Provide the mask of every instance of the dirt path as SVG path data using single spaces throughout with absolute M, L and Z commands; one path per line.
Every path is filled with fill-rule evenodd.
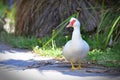
M 70 70 L 70 64 L 61 61 L 57 61 L 54 59 L 53 58 L 41 57 L 33 53 L 29 50 L 25 50 L 21 49 L 13 48 L 11 46 L 4 44 L 0 43 L 0 80 L 120 80 L 120 74 L 116 73 L 107 73 L 108 69 L 106 70 L 105 68 L 99 67 L 90 67 L 89 65 L 87 66 L 84 65 L 82 69 L 80 70 L 76 70 L 74 71 Z

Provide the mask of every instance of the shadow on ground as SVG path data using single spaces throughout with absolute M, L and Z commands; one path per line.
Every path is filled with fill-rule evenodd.
M 39 73 L 43 75 L 43 74 L 47 76 L 47 75 L 51 75 L 55 77 L 55 74 L 57 78 L 58 75 L 62 75 L 67 76 L 68 74 L 71 78 L 71 76 L 82 77 L 86 77 L 90 76 L 88 77 L 95 76 L 106 76 L 110 78 L 114 78 L 115 77 L 120 76 L 120 74 L 116 73 L 115 74 L 113 73 L 108 73 L 107 71 L 105 72 L 98 72 L 90 73 L 92 72 L 88 72 L 86 71 L 90 69 L 95 70 L 105 70 L 106 68 L 95 67 L 85 66 L 79 70 L 75 70 L 73 71 L 71 70 L 71 66 L 70 64 L 63 61 L 56 61 L 56 60 L 52 58 L 40 57 L 42 56 L 37 56 L 30 51 L 28 50 L 19 49 L 8 47 L 7 47 L 3 45 L 1 46 L 0 44 L 0 66 L 2 65 L 4 68 L 0 68 L 1 69 L 8 68 L 6 69 L 13 68 L 12 70 L 16 70 L 20 71 L 22 70 L 23 72 L 28 70 L 34 70 L 33 69 L 35 70 L 39 72 Z M 35 74 L 34 71 L 33 71 L 33 75 Z M 3 66 L 8 66 L 6 67 Z

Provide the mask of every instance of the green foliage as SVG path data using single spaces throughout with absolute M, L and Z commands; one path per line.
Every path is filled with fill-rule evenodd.
M 94 61 L 96 65 L 97 64 L 102 64 L 102 65 L 110 67 L 110 66 L 113 67 L 114 66 L 115 67 L 119 67 L 120 65 L 119 60 L 120 62 L 120 57 L 119 59 L 120 55 L 120 52 L 119 54 L 120 50 L 115 51 L 113 51 L 117 49 L 107 48 L 107 49 L 103 51 L 104 50 L 96 49 L 95 49 L 89 52 L 88 57 L 89 62 L 90 61 Z M 118 47 L 118 46 L 117 45 L 117 47 Z M 118 52 L 118 53 L 117 54 L 117 52 Z
M 7 17 L 8 18 L 11 20 L 10 23 L 12 25 L 16 24 L 15 23 L 15 20 L 16 8 L 15 4 L 11 6 L 11 9 L 9 9 L 9 6 L 4 4 L 1 2 L 0 5 L 0 18 L 6 17 L 5 18 Z
M 38 46 L 37 46 L 33 48 L 33 50 L 36 54 L 37 53 L 42 56 L 47 56 L 57 58 L 61 58 L 64 57 L 60 54 L 62 53 L 61 50 L 62 52 L 61 48 L 54 48 L 56 49 L 50 48 L 42 48 Z
M 95 36 L 97 35 L 93 35 L 83 34 L 84 41 L 85 40 L 86 40 L 90 46 L 91 49 L 88 55 L 87 60 L 90 61 L 94 61 L 95 64 L 98 64 L 103 65 L 109 67 L 119 67 L 120 65 L 120 48 L 119 50 L 120 46 L 120 42 L 119 44 L 120 40 L 119 38 L 118 40 L 114 45 L 113 47 L 108 47 L 104 49 L 102 47 L 106 44 L 102 44 L 96 41 L 96 37 Z M 101 40 L 103 40 L 102 38 Z
M 11 10 L 8 14 L 7 16 L 10 20 L 11 18 L 11 23 L 14 24 L 15 24 L 15 18 L 16 10 L 16 6 L 14 5 L 12 5 L 12 9 Z
M 110 30 L 106 39 L 105 46 L 107 46 L 108 42 L 110 39 L 111 35 L 112 35 L 114 30 L 115 30 L 116 27 L 119 27 L 115 25 L 119 22 L 117 21 L 120 21 L 120 16 L 118 16 L 117 19 L 116 18 Z
M 22 36 L 17 36 L 10 34 L 9 34 L 2 32 L 0 36 L 0 41 L 2 42 L 6 42 L 12 45 L 13 47 L 22 48 L 32 49 L 34 47 L 38 44 L 39 44 L 39 43 L 36 38 L 32 37 L 31 38 L 27 37 L 29 38 Z
M 3 17 L 5 14 L 5 12 L 7 8 L 7 6 L 2 3 L 0 3 L 0 17 Z
M 108 45 L 111 37 L 113 36 L 115 37 L 111 39 L 113 39 L 113 43 L 115 43 L 118 39 L 120 33 L 119 32 L 119 28 L 120 24 L 119 26 L 120 22 L 120 12 L 118 11 L 114 11 L 116 12 L 112 11 L 112 9 L 108 9 L 102 13 L 100 23 L 99 23 L 96 35 L 96 40 L 98 44 L 103 44 L 105 45 L 100 45 L 100 48 L 105 49 Z

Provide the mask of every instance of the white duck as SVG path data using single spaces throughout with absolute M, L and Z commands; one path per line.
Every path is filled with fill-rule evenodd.
M 81 36 L 80 29 L 80 21 L 79 23 L 78 19 L 74 18 L 71 18 L 69 24 L 68 23 L 67 27 L 73 27 L 74 29 L 72 35 L 72 40 L 68 41 L 64 47 L 63 50 L 63 55 L 69 62 L 70 60 L 70 62 L 72 66 L 72 68 L 71 69 L 73 70 L 82 68 L 81 67 L 81 63 L 82 59 L 86 57 L 89 51 L 89 46 L 86 41 L 83 40 Z M 78 67 L 76 68 L 75 69 L 74 63 L 78 63 Z

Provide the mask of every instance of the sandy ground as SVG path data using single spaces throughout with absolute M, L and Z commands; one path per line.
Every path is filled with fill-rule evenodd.
M 75 70 L 73 71 L 69 68 L 71 68 L 71 65 L 68 63 L 60 61 L 58 61 L 52 58 L 46 57 L 42 57 L 37 55 L 33 53 L 29 50 L 13 48 L 11 46 L 1 43 L 0 44 L 0 80 L 120 80 L 120 74 L 118 73 L 107 73 L 107 70 L 105 68 L 99 67 L 95 67 L 85 66 L 80 70 Z

